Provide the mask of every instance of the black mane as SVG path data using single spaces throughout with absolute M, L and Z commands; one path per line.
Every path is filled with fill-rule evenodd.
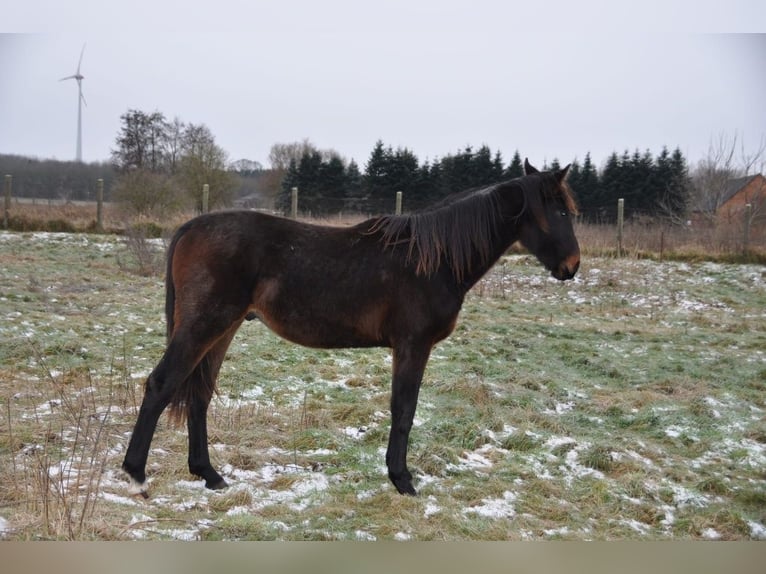
M 417 273 L 428 276 L 437 271 L 444 257 L 458 282 L 471 272 L 473 263 L 483 266 L 489 263 L 498 228 L 502 224 L 501 194 L 522 194 L 522 207 L 514 217 L 519 218 L 529 209 L 542 227 L 546 226 L 542 213 L 542 207 L 548 200 L 558 200 L 570 213 L 576 213 L 576 206 L 566 183 L 558 184 L 552 174 L 541 173 L 502 182 L 489 186 L 451 195 L 430 207 L 410 214 L 381 216 L 373 220 L 367 232 L 382 234 L 381 240 L 385 247 L 408 244 L 407 259 L 415 262 Z

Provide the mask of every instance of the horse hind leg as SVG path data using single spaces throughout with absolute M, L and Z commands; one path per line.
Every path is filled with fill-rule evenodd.
M 172 399 L 177 379 L 185 376 L 172 373 L 167 367 L 168 351 L 149 376 L 145 384 L 144 396 L 123 463 L 122 468 L 129 476 L 131 480 L 130 492 L 147 497 L 147 491 L 145 469 L 150 446 L 159 418 Z
M 189 446 L 188 466 L 190 473 L 204 479 L 206 487 L 214 490 L 226 488 L 228 484 L 213 467 L 210 461 L 208 444 L 207 421 L 207 413 L 210 401 L 215 387 L 215 383 L 227 350 L 240 323 L 236 323 L 229 332 L 216 343 L 199 363 L 190 377 L 189 382 L 196 391 L 191 396 L 188 410 L 187 423 Z
M 161 360 L 149 376 L 146 382 L 144 396 L 122 466 L 123 470 L 131 477 L 131 493 L 145 495 L 147 490 L 145 468 L 152 439 L 159 419 L 164 410 L 174 402 L 172 409 L 178 408 L 177 402 L 179 396 L 193 397 L 197 392 L 188 393 L 190 383 L 197 383 L 198 379 L 192 377 L 200 362 L 221 336 L 197 337 L 192 330 L 181 333 L 174 333 Z M 188 400 L 189 409 L 195 408 L 197 413 L 206 411 L 207 403 L 202 410 L 196 401 Z M 228 333 L 224 328 L 217 332 Z

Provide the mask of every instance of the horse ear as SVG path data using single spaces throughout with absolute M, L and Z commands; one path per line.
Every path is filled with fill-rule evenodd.
M 524 171 L 526 175 L 535 174 L 535 173 L 539 173 L 539 171 L 529 163 L 528 158 L 525 158 L 524 167 Z
M 560 184 L 562 182 L 567 178 L 571 165 L 571 163 L 566 166 L 558 171 L 557 171 L 555 175 Z

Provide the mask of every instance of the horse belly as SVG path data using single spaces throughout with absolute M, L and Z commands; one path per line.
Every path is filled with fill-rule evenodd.
M 287 340 L 305 346 L 319 348 L 338 348 L 383 346 L 387 344 L 385 333 L 386 310 L 384 305 L 377 305 L 369 303 L 356 305 L 350 303 L 339 293 L 326 297 L 301 297 L 293 296 L 273 280 L 258 288 L 253 299 L 252 310 L 260 320 L 274 332 Z
M 280 320 L 267 313 L 255 311 L 256 316 L 271 330 L 281 337 L 294 343 L 309 347 L 320 348 L 338 348 L 382 346 L 386 344 L 382 335 L 356 327 L 309 316 L 303 317 L 295 317 L 291 320 Z

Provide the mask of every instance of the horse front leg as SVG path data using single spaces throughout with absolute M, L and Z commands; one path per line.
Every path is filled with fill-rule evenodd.
M 412 484 L 412 477 L 406 463 L 409 435 L 413 422 L 423 375 L 430 352 L 430 347 L 407 346 L 394 348 L 393 357 L 393 378 L 391 402 L 391 426 L 386 457 L 389 478 L 400 494 L 417 495 Z

